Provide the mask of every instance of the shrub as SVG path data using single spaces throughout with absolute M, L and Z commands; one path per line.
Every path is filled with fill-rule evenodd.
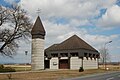
M 3 69 L 4 67 L 4 65 L 0 65 L 0 69 Z
M 83 72 L 84 71 L 83 67 L 80 67 L 79 70 L 79 72 Z
M 10 67 L 8 67 L 0 66 L 0 72 L 16 72 L 16 70 Z
M 10 67 L 5 67 L 4 69 L 8 72 L 15 72 L 16 70 Z

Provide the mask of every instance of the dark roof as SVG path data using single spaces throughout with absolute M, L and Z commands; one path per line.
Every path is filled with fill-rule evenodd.
M 40 17 L 38 16 L 33 27 L 31 32 L 32 36 L 35 35 L 40 35 L 45 36 L 45 30 L 41 21 Z
M 55 44 L 47 48 L 45 51 L 54 51 L 67 50 L 72 50 L 85 49 L 94 51 L 98 51 L 95 49 L 83 40 L 76 35 L 74 35 L 71 37 L 59 44 Z

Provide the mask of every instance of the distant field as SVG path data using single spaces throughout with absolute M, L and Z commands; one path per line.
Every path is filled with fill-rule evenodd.
M 17 64 L 19 65 L 3 65 L 6 67 L 11 67 L 15 69 L 17 71 L 26 71 L 24 70 L 29 71 L 31 70 L 31 65 L 21 65 Z
M 106 68 L 109 68 L 109 70 L 120 70 L 120 65 L 106 65 Z M 103 65 L 99 65 L 100 69 L 104 69 Z
M 28 71 L 32 70 L 31 69 L 31 65 L 3 65 L 6 67 L 11 67 L 15 69 L 17 70 L 15 71 L 25 71 L 25 69 Z M 106 68 L 109 68 L 111 70 L 120 70 L 120 65 L 106 65 Z M 99 65 L 100 70 L 101 69 L 104 69 L 103 65 Z
M 31 67 L 31 65 L 21 65 L 18 64 L 14 65 L 3 65 L 6 67 Z

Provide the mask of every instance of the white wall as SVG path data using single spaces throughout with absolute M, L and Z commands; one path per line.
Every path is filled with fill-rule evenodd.
M 70 60 L 70 69 L 79 69 L 82 65 L 82 59 L 81 59 L 77 57 L 71 57 Z
M 62 57 L 59 59 L 68 59 L 68 57 Z
M 59 62 L 57 57 L 55 58 L 51 58 L 50 61 L 50 69 L 60 69 L 58 68 L 59 66 Z
M 83 64 L 83 68 L 86 69 L 98 69 L 98 63 L 96 58 L 96 61 L 93 57 L 91 61 L 91 57 L 90 59 L 89 56 L 87 61 L 86 57 L 84 57 Z
M 32 48 L 31 61 L 31 66 L 32 70 L 37 70 L 44 69 L 44 39 L 36 38 L 38 39 L 32 39 Z

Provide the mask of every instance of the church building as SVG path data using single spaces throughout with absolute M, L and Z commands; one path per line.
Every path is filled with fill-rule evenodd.
M 49 47 L 44 50 L 44 45 L 45 33 L 46 33 L 39 16 L 38 17 L 33 27 L 31 32 L 32 36 L 32 55 L 31 62 L 32 70 L 49 69 L 80 69 L 78 68 L 83 67 L 85 69 L 98 69 L 98 60 L 100 55 L 98 51 L 94 48 L 79 37 L 76 35 L 74 35 L 62 42 L 58 44 L 56 44 L 56 43 Z

